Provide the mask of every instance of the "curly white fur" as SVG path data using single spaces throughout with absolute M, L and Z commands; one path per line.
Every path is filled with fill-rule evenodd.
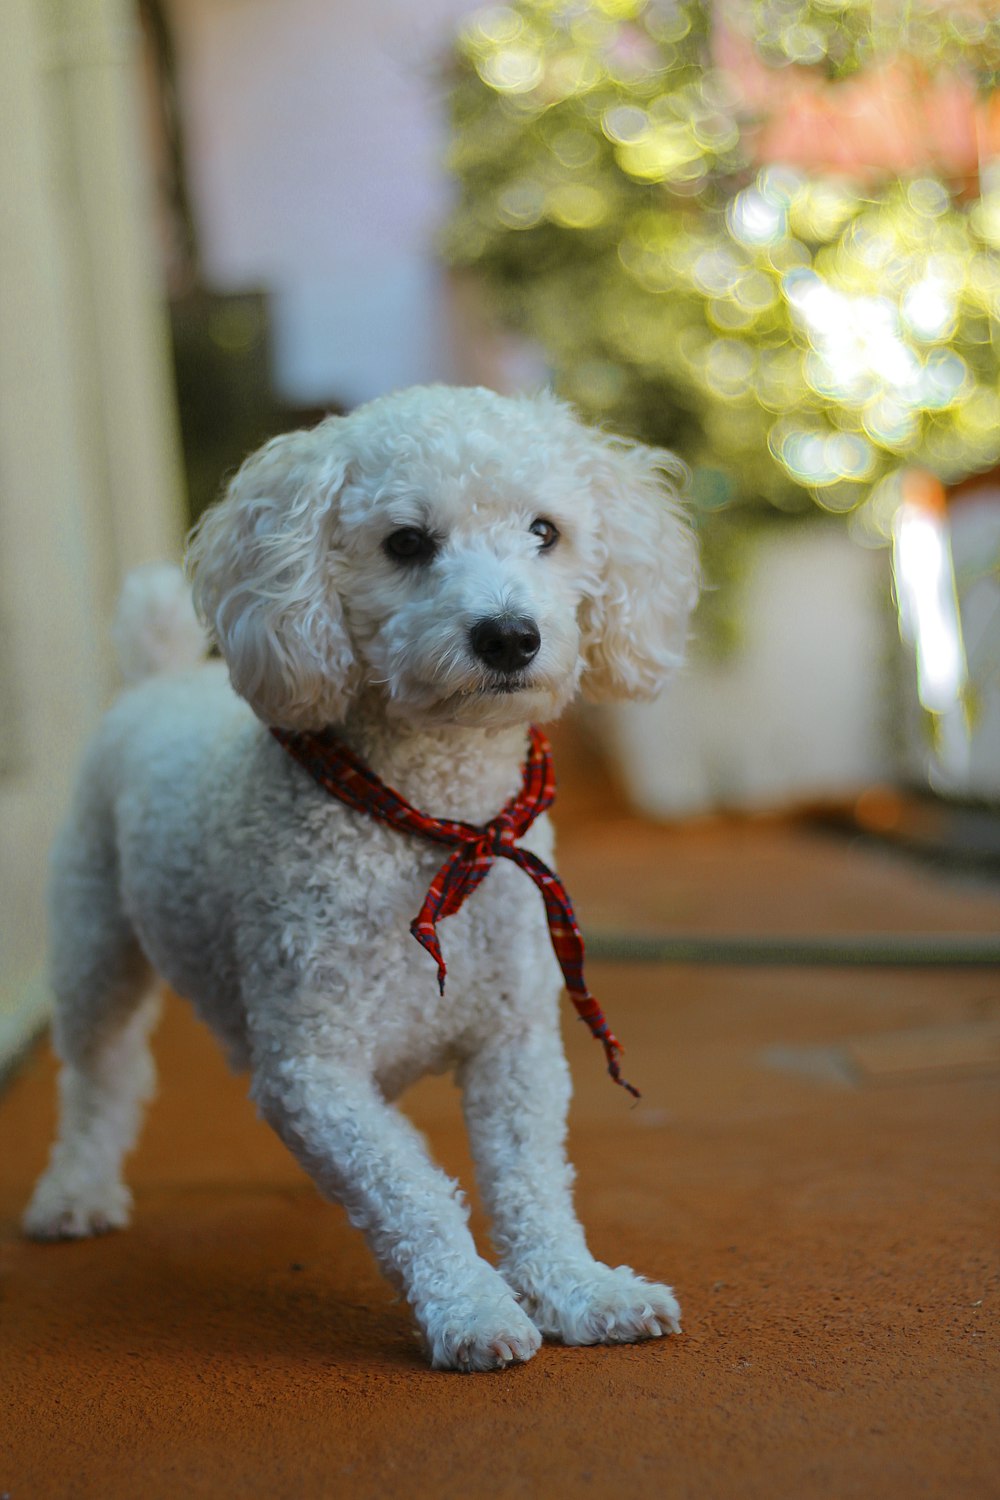
M 51 889 L 55 1041 L 62 1058 L 60 1136 L 25 1218 L 27 1232 L 42 1238 L 79 1236 L 126 1224 L 130 1203 L 120 1173 L 153 1081 L 146 1036 L 155 1017 L 154 973 L 190 999 L 251 1079 L 258 1107 L 327 1196 L 341 1202 L 411 1306 L 434 1366 L 479 1371 L 530 1358 L 545 1335 L 571 1343 L 626 1341 L 677 1329 L 678 1308 L 670 1289 L 592 1260 L 574 1212 L 564 1142 L 570 1081 L 558 1034 L 559 975 L 535 886 L 503 861 L 442 932 L 450 972 L 446 997 L 408 926 L 442 858 L 439 846 L 392 831 L 326 796 L 262 727 L 335 725 L 375 772 L 426 812 L 483 823 L 518 789 L 528 721 L 554 718 L 579 688 L 595 697 L 653 694 L 680 659 L 697 584 L 695 550 L 669 482 L 678 469 L 671 457 L 585 428 L 559 401 L 439 387 L 403 391 L 308 431 L 277 438 L 248 460 L 194 534 L 189 555 L 196 603 L 226 661 L 183 672 L 196 644 L 177 575 L 159 571 L 128 581 L 117 635 L 133 676 L 152 673 L 112 708 L 85 757 L 74 805 L 55 849 Z M 500 1269 L 478 1257 L 457 1187 L 434 1166 L 419 1135 L 391 1102 L 422 1073 L 455 1069 Z M 472 648 L 471 629 L 482 619 L 532 620 L 538 628 L 538 654 L 506 677 Z M 402 527 L 429 537 L 431 554 L 414 566 L 392 556 L 385 540 Z M 540 818 L 523 843 L 551 863 L 552 827 Z M 541 517 L 559 530 L 556 544 L 544 548 L 533 526 Z

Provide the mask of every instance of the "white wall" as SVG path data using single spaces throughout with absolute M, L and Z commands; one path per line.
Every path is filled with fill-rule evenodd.
M 434 256 L 434 235 L 447 213 L 449 188 L 442 162 L 447 133 L 442 69 L 458 20 L 476 6 L 462 0 L 170 0 L 180 62 L 191 183 L 207 281 L 220 291 L 262 287 L 274 293 L 276 381 L 281 393 L 297 404 L 353 403 L 400 384 L 456 377 L 446 329 L 448 315 L 445 283 Z

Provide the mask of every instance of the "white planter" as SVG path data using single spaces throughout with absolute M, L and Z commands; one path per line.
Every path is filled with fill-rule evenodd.
M 887 552 L 866 550 L 832 527 L 802 525 L 760 543 L 740 588 L 743 646 L 729 658 L 715 661 L 695 644 L 688 666 L 656 703 L 620 705 L 599 712 L 604 733 L 636 809 L 653 817 L 685 816 L 725 809 L 760 811 L 810 800 L 845 796 L 892 774 L 888 664 L 895 650 Z

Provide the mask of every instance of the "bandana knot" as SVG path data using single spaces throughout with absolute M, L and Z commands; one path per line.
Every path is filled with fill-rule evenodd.
M 507 851 L 513 849 L 517 839 L 520 835 L 510 815 L 504 812 L 486 826 L 486 832 L 490 837 L 490 848 L 495 855 L 502 855 Z
M 619 1062 L 622 1046 L 609 1028 L 601 1007 L 586 987 L 583 970 L 584 945 L 568 893 L 556 874 L 533 853 L 518 846 L 518 841 L 555 799 L 555 781 L 550 745 L 540 730 L 532 725 L 520 792 L 488 824 L 478 825 L 425 815 L 410 805 L 329 732 L 294 732 L 272 727 L 272 736 L 328 793 L 349 806 L 395 828 L 451 847 L 451 852 L 434 877 L 419 912 L 410 924 L 410 932 L 436 962 L 440 990 L 443 995 L 447 970 L 437 932 L 437 921 L 456 913 L 489 872 L 498 857 L 510 860 L 529 876 L 543 897 L 552 945 L 576 1012 L 603 1045 L 611 1078 L 638 1098 L 638 1091 L 621 1076 Z

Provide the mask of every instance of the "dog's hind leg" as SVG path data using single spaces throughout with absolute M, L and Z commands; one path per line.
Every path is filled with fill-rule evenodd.
M 52 1038 L 61 1061 L 59 1132 L 51 1156 L 24 1217 L 24 1231 L 35 1238 L 50 1239 L 82 1237 L 127 1225 L 132 1200 L 121 1176 L 122 1161 L 137 1139 L 145 1100 L 151 1095 L 156 1077 L 147 1039 L 160 1007 L 153 976 L 119 900 L 117 861 L 109 823 L 92 812 L 73 818 L 58 842 L 50 891 L 51 975 L 56 1001 Z

